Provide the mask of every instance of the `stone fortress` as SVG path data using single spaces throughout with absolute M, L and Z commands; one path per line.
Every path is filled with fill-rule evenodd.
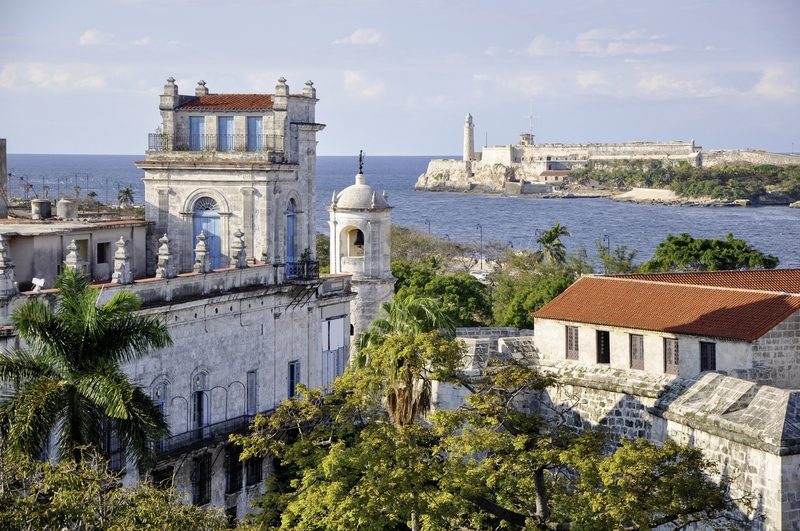
M 439 159 L 430 161 L 427 170 L 419 178 L 416 184 L 417 190 L 497 192 L 512 194 L 548 194 L 574 169 L 584 167 L 587 163 L 600 164 L 612 164 L 619 161 L 659 161 L 669 164 L 687 163 L 696 166 L 708 167 L 745 162 L 756 164 L 800 164 L 800 156 L 782 154 L 750 149 L 704 151 L 694 140 L 684 141 L 570 144 L 558 143 L 535 144 L 533 133 L 522 133 L 517 144 L 486 146 L 479 153 L 474 150 L 474 118 L 468 113 L 464 126 L 463 159 Z
M 294 396 L 298 385 L 328 386 L 347 366 L 352 334 L 368 327 L 382 304 L 392 298 L 394 281 L 389 268 L 391 212 L 386 196 L 368 185 L 360 170 L 353 185 L 334 195 L 330 207 L 332 275 L 319 275 L 315 233 L 316 134 L 325 127 L 315 119 L 316 91 L 310 80 L 299 94 L 293 94 L 282 77 L 271 94 L 213 94 L 201 80 L 192 95 L 181 95 L 173 78 L 168 79 L 160 96 L 161 125 L 149 136 L 146 156 L 135 164 L 144 171 L 145 220 L 79 220 L 74 200 L 60 198 L 53 218 L 49 199 L 32 206 L 32 216 L 0 219 L 0 347 L 15 347 L 19 342 L 8 318 L 15 307 L 32 297 L 55 301 L 54 281 L 63 266 L 82 270 L 101 289 L 100 302 L 107 301 L 119 289 L 128 289 L 142 299 L 143 313 L 159 315 L 167 325 L 174 345 L 128 364 L 124 370 L 163 410 L 172 434 L 160 442 L 150 479 L 157 484 L 172 483 L 189 503 L 222 507 L 232 521 L 251 510 L 250 501 L 262 495 L 272 465 L 266 458 L 239 462 L 239 447 L 227 444 L 229 434 L 244 432 L 256 414 L 272 412 L 282 400 Z M 131 486 L 143 480 L 109 432 L 105 448 L 113 469 L 125 471 L 124 483 Z M 0 169 L 5 165 L 5 141 L 0 139 Z M 34 286 L 34 278 L 44 282 L 44 290 Z M 14 390 L 0 388 L 0 396 Z M 45 451 L 55 447 L 52 437 Z

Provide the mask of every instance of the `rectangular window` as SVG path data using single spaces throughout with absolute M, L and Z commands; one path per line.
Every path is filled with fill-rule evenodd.
M 599 330 L 596 332 L 597 344 L 597 363 L 606 364 L 610 364 L 610 335 L 608 331 L 603 331 Z
M 644 366 L 643 337 L 642 335 L 630 334 L 630 368 L 634 369 L 643 370 Z
M 335 378 L 343 374 L 347 348 L 345 330 L 345 317 L 338 317 L 323 321 L 321 327 L 321 341 L 323 373 L 323 386 L 329 387 Z
M 708 342 L 700 341 L 700 372 L 716 370 L 716 344 L 713 342 Z
M 153 486 L 160 489 L 168 489 L 172 487 L 173 483 L 173 477 L 174 471 L 173 467 L 162 468 L 153 470 L 152 474 Z
M 246 402 L 246 415 L 255 415 L 257 411 L 257 371 L 247 371 Z
M 108 264 L 110 260 L 110 244 L 108 241 L 103 243 L 98 243 L 96 246 L 96 264 Z
M 300 362 L 296 360 L 289 362 L 288 367 L 288 397 L 293 398 L 296 394 L 297 386 L 300 381 Z
M 211 496 L 211 453 L 206 453 L 193 459 L 193 469 L 191 478 L 192 482 L 192 503 L 196 505 L 204 505 L 210 502 Z
M 263 138 L 263 122 L 261 116 L 251 116 L 247 118 L 247 150 L 251 152 L 259 151 L 263 151 L 264 147 Z
M 226 495 L 240 491 L 242 487 L 242 477 L 243 465 L 239 458 L 241 454 L 241 447 L 236 444 L 229 444 L 226 449 L 226 459 L 225 463 L 226 475 Z
M 679 348 L 677 339 L 665 338 L 664 341 L 664 371 L 668 374 L 679 374 Z
M 201 390 L 193 392 L 193 402 L 194 424 L 195 429 L 205 426 L 205 392 Z
M 261 482 L 263 478 L 263 458 L 259 457 L 254 457 L 245 461 L 246 465 L 246 482 L 247 486 L 255 485 Z
M 566 359 L 577 360 L 579 359 L 579 342 L 578 327 L 570 326 L 566 326 Z
M 202 151 L 205 147 L 205 142 L 204 127 L 205 117 L 201 116 L 190 116 L 189 119 L 190 130 L 189 139 L 189 148 L 193 151 Z
M 234 128 L 233 117 L 218 117 L 218 126 L 217 135 L 218 139 L 217 146 L 218 151 L 230 152 L 234 150 Z

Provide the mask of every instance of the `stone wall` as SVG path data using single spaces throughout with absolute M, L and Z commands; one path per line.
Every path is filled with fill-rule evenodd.
M 615 437 L 644 438 L 657 443 L 669 439 L 703 449 L 704 455 L 720 464 L 716 476 L 731 478 L 734 497 L 748 491 L 756 497 L 756 509 L 748 517 L 755 517 L 752 529 L 797 529 L 800 524 L 798 468 L 800 464 L 800 428 L 796 414 L 800 405 L 800 393 L 764 386 L 715 373 L 706 373 L 696 379 L 678 379 L 670 381 L 663 377 L 640 374 L 632 377 L 630 372 L 606 367 L 578 367 L 563 363 L 541 365 L 543 370 L 555 372 L 562 385 L 548 391 L 542 412 L 547 415 L 554 409 L 562 411 L 572 406 L 568 419 L 578 429 L 602 427 Z
M 752 344 L 752 360 L 754 372 L 746 379 L 752 379 L 761 383 L 786 388 L 800 388 L 800 311 L 798 311 Z M 743 373 L 741 377 L 747 377 L 748 373 Z
M 746 149 L 738 149 L 736 150 L 717 150 L 704 152 L 702 158 L 702 165 L 705 167 L 710 167 L 728 164 L 742 163 L 779 165 L 800 164 L 800 155 L 791 154 L 791 155 L 777 153 L 760 150 Z

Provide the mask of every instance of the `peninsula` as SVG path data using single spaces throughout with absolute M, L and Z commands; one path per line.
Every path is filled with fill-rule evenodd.
M 535 194 L 545 196 L 603 195 L 610 196 L 637 188 L 672 190 L 674 194 L 645 194 L 646 199 L 658 202 L 658 196 L 669 197 L 663 202 L 681 202 L 688 198 L 716 200 L 755 200 L 774 191 L 778 194 L 764 202 L 789 204 L 800 196 L 800 156 L 752 149 L 705 150 L 693 141 L 640 141 L 620 143 L 553 143 L 535 144 L 533 132 L 520 134 L 519 143 L 484 147 L 482 151 L 474 151 L 474 119 L 468 113 L 464 126 L 463 159 L 438 159 L 430 161 L 427 170 L 418 179 L 415 188 L 419 190 L 520 194 Z M 710 179 L 715 182 L 693 188 L 686 186 L 686 181 L 705 181 Z M 727 185 L 729 179 L 743 184 L 739 190 Z M 641 196 L 628 194 L 623 200 Z M 726 168 L 739 168 L 729 173 Z

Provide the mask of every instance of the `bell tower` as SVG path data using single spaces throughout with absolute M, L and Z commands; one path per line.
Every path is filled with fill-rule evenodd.
M 327 209 L 329 213 L 331 273 L 347 273 L 352 275 L 352 285 L 358 296 L 351 302 L 351 319 L 354 329 L 354 339 L 369 328 L 370 323 L 378 316 L 382 304 L 391 300 L 394 294 L 395 279 L 391 273 L 391 210 L 385 192 L 381 194 L 365 183 L 363 172 L 363 157 L 359 158 L 359 172 L 356 176 L 355 183 L 338 193 L 334 192 L 331 203 Z

